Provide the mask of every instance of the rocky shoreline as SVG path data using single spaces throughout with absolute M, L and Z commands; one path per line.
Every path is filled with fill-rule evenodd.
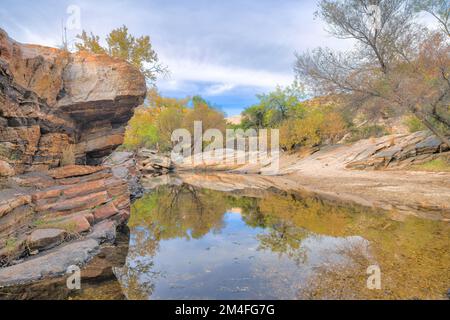
M 125 166 L 108 167 L 104 166 L 91 167 L 85 166 L 70 166 L 51 170 L 46 174 L 30 174 L 14 177 L 10 183 L 17 189 L 5 188 L 0 193 L 3 200 L 0 204 L 0 242 L 0 259 L 2 268 L 0 270 L 0 286 L 16 285 L 35 281 L 43 278 L 61 275 L 72 265 L 84 265 L 99 252 L 103 244 L 111 244 L 115 242 L 117 229 L 123 228 L 129 219 L 131 194 L 128 181 L 121 176 L 116 176 L 117 172 L 122 173 L 129 169 Z M 127 176 L 134 177 L 129 170 Z M 9 193 L 10 197 L 5 200 L 5 195 Z M 20 191 L 17 186 L 24 188 Z
M 123 143 L 125 126 L 133 114 L 133 110 L 142 103 L 146 94 L 146 81 L 140 71 L 125 61 L 103 54 L 97 55 L 84 52 L 72 53 L 53 48 L 17 43 L 0 28 L 0 287 L 29 283 L 46 278 L 55 277 L 65 273 L 69 265 L 83 266 L 107 246 L 115 242 L 117 231 L 123 228 L 129 219 L 131 199 L 140 196 L 139 177 L 134 156 L 130 153 L 116 153 L 113 157 L 105 158 Z

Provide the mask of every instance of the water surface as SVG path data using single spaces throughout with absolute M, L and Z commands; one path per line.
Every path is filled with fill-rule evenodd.
M 301 199 L 292 195 L 266 192 L 259 197 L 247 196 L 242 192 L 225 193 L 184 185 L 161 187 L 136 202 L 132 210 L 130 246 L 125 266 L 114 270 L 128 299 L 232 299 L 391 298 L 444 298 L 450 285 L 449 228 L 447 223 L 413 218 L 397 217 L 395 213 L 378 212 L 357 207 L 344 207 L 314 199 Z M 382 290 L 367 290 L 367 267 L 378 264 L 382 270 L 383 282 Z
M 450 287 L 450 223 L 403 216 L 395 212 L 387 212 L 327 202 L 278 191 L 246 190 L 222 192 L 199 188 L 185 183 L 158 187 L 133 203 L 129 231 L 120 235 L 117 245 L 108 247 L 87 266 L 82 274 L 82 291 L 68 292 L 64 280 L 49 280 L 24 288 L 13 288 L 5 293 L 0 292 L 0 298 L 105 299 L 379 299 L 447 299 L 447 292 Z M 367 285 L 367 268 L 375 265 L 380 267 L 382 290 L 368 290 Z

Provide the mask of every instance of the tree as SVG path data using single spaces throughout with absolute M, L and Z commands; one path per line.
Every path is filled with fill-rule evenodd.
M 397 111 L 406 110 L 414 114 L 433 132 L 444 142 L 448 144 L 446 136 L 450 128 L 433 110 L 443 109 L 432 105 L 448 104 L 448 68 L 449 56 L 442 53 L 446 45 L 441 43 L 439 53 L 428 52 L 439 66 L 435 71 L 418 66 L 425 66 L 425 60 L 420 58 L 430 33 L 415 24 L 415 8 L 413 2 L 408 0 L 321 0 L 317 15 L 326 22 L 330 33 L 340 39 L 354 39 L 357 44 L 353 51 L 342 53 L 323 48 L 297 55 L 297 60 L 295 70 L 297 75 L 304 83 L 312 85 L 314 92 L 321 94 L 343 94 L 347 96 L 349 105 L 360 108 L 370 108 L 385 114 L 388 105 L 396 105 Z M 365 20 L 371 15 L 371 5 L 377 5 L 380 10 L 380 20 L 375 29 Z M 421 87 L 436 93 L 419 96 L 413 87 Z M 405 91 L 410 93 L 409 101 L 405 100 Z M 439 129 L 439 125 L 445 129 L 443 134 Z M 433 79 L 429 79 L 429 75 L 433 75 Z M 436 92 L 442 92 L 441 96 Z M 433 121 L 428 120 L 432 117 Z
M 280 144 L 283 149 L 288 150 L 294 149 L 301 146 L 313 146 L 325 143 L 335 143 L 342 138 L 347 131 L 347 126 L 342 116 L 332 108 L 312 108 L 307 110 L 301 118 L 289 118 L 281 124 L 280 131 Z
M 243 128 L 246 129 L 252 128 L 259 129 L 264 128 L 264 121 L 267 110 L 266 110 L 265 106 L 259 105 L 254 105 L 252 106 L 247 108 L 243 111 L 242 116 L 243 116 L 242 123 Z
M 83 30 L 81 34 L 82 35 L 77 35 L 77 39 L 81 41 L 81 42 L 75 44 L 76 47 L 78 51 L 86 51 L 97 54 L 102 54 L 106 53 L 105 49 L 100 45 L 100 37 L 93 34 L 94 33 L 87 34 L 87 32 Z
M 328 27 L 327 31 L 339 39 L 352 39 L 358 42 L 358 53 L 357 57 L 369 63 L 376 63 L 384 74 L 388 71 L 390 66 L 395 63 L 400 59 L 407 59 L 410 54 L 410 47 L 408 43 L 414 36 L 413 20 L 414 12 L 411 5 L 408 0 L 322 0 L 319 4 L 319 10 L 316 15 L 321 18 L 326 22 Z M 380 17 L 379 21 L 368 21 L 369 18 L 376 14 L 373 10 L 375 5 L 379 9 Z
M 155 122 L 155 124 L 158 130 L 159 140 L 158 142 L 160 151 L 170 151 L 174 144 L 171 139 L 173 133 L 177 129 L 182 128 L 183 123 L 183 119 L 188 110 L 189 99 L 179 99 L 162 97 L 154 88 L 148 92 L 147 98 L 150 107 L 159 109 L 159 114 Z
M 450 134 L 450 48 L 444 34 L 440 33 L 430 34 L 430 38 L 425 41 L 421 44 L 418 56 L 409 63 L 401 64 L 385 79 L 380 80 L 382 88 L 386 88 L 384 94 L 389 100 L 394 102 L 398 107 L 410 112 L 420 119 L 425 126 L 450 147 L 450 140 L 445 136 Z
M 302 115 L 305 110 L 301 102 L 304 96 L 303 93 L 303 88 L 296 81 L 292 85 L 285 88 L 278 87 L 273 91 L 267 94 L 263 94 L 256 96 L 259 100 L 258 104 L 252 106 L 246 109 L 243 113 L 243 125 L 245 129 L 252 128 L 258 129 L 268 127 L 272 128 L 277 127 L 285 120 L 291 117 L 298 117 Z
M 438 22 L 443 32 L 450 36 L 450 2 L 447 0 L 413 0 L 413 4 L 416 11 L 424 11 L 432 15 Z
M 203 133 L 209 129 L 219 129 L 224 135 L 226 128 L 226 121 L 223 113 L 210 106 L 203 98 L 199 97 L 179 99 L 163 97 L 154 87 L 147 94 L 146 105 L 136 109 L 133 117 L 130 121 L 125 136 L 125 147 L 129 149 L 135 149 L 143 147 L 151 148 L 155 148 L 161 151 L 170 151 L 174 145 L 171 139 L 173 132 L 177 129 L 184 128 L 188 130 L 193 134 L 195 121 L 202 121 Z M 189 107 L 189 104 L 192 99 L 193 107 Z
M 86 31 L 84 31 L 76 37 L 80 42 L 76 44 L 77 51 L 87 51 L 98 54 L 99 53 L 106 53 L 111 56 L 120 58 L 127 61 L 139 69 L 150 83 L 154 84 L 158 75 L 161 74 L 167 73 L 167 68 L 159 63 L 158 57 L 152 46 L 149 36 L 143 36 L 136 38 L 130 34 L 126 26 L 122 26 L 122 27 L 112 30 L 106 38 L 107 47 L 102 47 L 100 44 L 100 37 L 93 34 L 88 35 Z
M 134 115 L 128 124 L 125 134 L 124 141 L 124 147 L 130 150 L 135 150 L 143 147 L 150 148 L 155 147 L 159 140 L 158 130 L 155 124 L 157 116 L 157 112 L 155 109 L 151 109 L 143 107 L 138 107 L 140 108 L 135 109 Z

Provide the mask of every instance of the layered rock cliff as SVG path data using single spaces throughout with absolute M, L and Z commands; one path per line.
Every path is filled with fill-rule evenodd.
M 57 49 L 34 45 L 21 44 L 9 38 L 5 31 L 0 29 L 0 176 L 8 176 L 30 171 L 39 171 L 57 167 L 63 164 L 97 164 L 123 142 L 124 126 L 131 117 L 134 108 L 143 102 L 146 92 L 145 78 L 136 68 L 124 61 L 105 55 L 95 55 L 84 52 L 70 53 Z
M 136 164 L 133 153 L 116 153 L 111 156 L 111 152 L 122 143 L 126 124 L 133 114 L 133 109 L 143 102 L 146 92 L 145 79 L 138 69 L 124 61 L 104 55 L 95 55 L 84 52 L 74 54 L 52 48 L 16 43 L 0 28 L 0 287 L 30 283 L 46 278 L 64 274 L 70 265 L 83 266 L 102 250 L 105 244 L 116 242 L 116 230 L 126 226 L 130 213 L 130 195 L 138 195 Z

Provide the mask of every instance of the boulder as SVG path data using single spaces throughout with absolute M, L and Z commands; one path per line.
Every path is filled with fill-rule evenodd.
M 160 154 L 155 150 L 143 149 L 138 150 L 138 159 L 139 169 L 146 174 L 151 173 L 158 175 L 159 174 L 165 174 L 170 172 L 174 170 L 174 164 L 169 156 L 165 156 Z
M 11 266 L 6 268 L 0 269 L 0 287 L 10 286 L 15 285 L 33 282 L 47 277 L 55 276 L 65 274 L 70 266 L 77 265 L 82 265 L 89 261 L 92 257 L 99 249 L 99 242 L 94 239 L 87 239 L 68 244 L 65 246 L 60 248 L 56 248 L 51 252 L 45 255 L 37 257 L 16 265 Z
M 37 229 L 31 233 L 27 240 L 27 245 L 31 251 L 36 250 L 45 250 L 58 245 L 62 243 L 67 235 L 66 231 L 61 229 Z
M 116 238 L 116 221 L 107 220 L 97 224 L 93 229 L 92 233 L 87 237 L 93 239 L 94 239 L 98 241 L 102 241 L 113 242 Z
M 118 213 L 119 211 L 116 207 L 114 203 L 115 202 L 111 202 L 107 204 L 94 210 L 93 214 L 95 219 L 95 221 L 101 221 L 111 217 Z

